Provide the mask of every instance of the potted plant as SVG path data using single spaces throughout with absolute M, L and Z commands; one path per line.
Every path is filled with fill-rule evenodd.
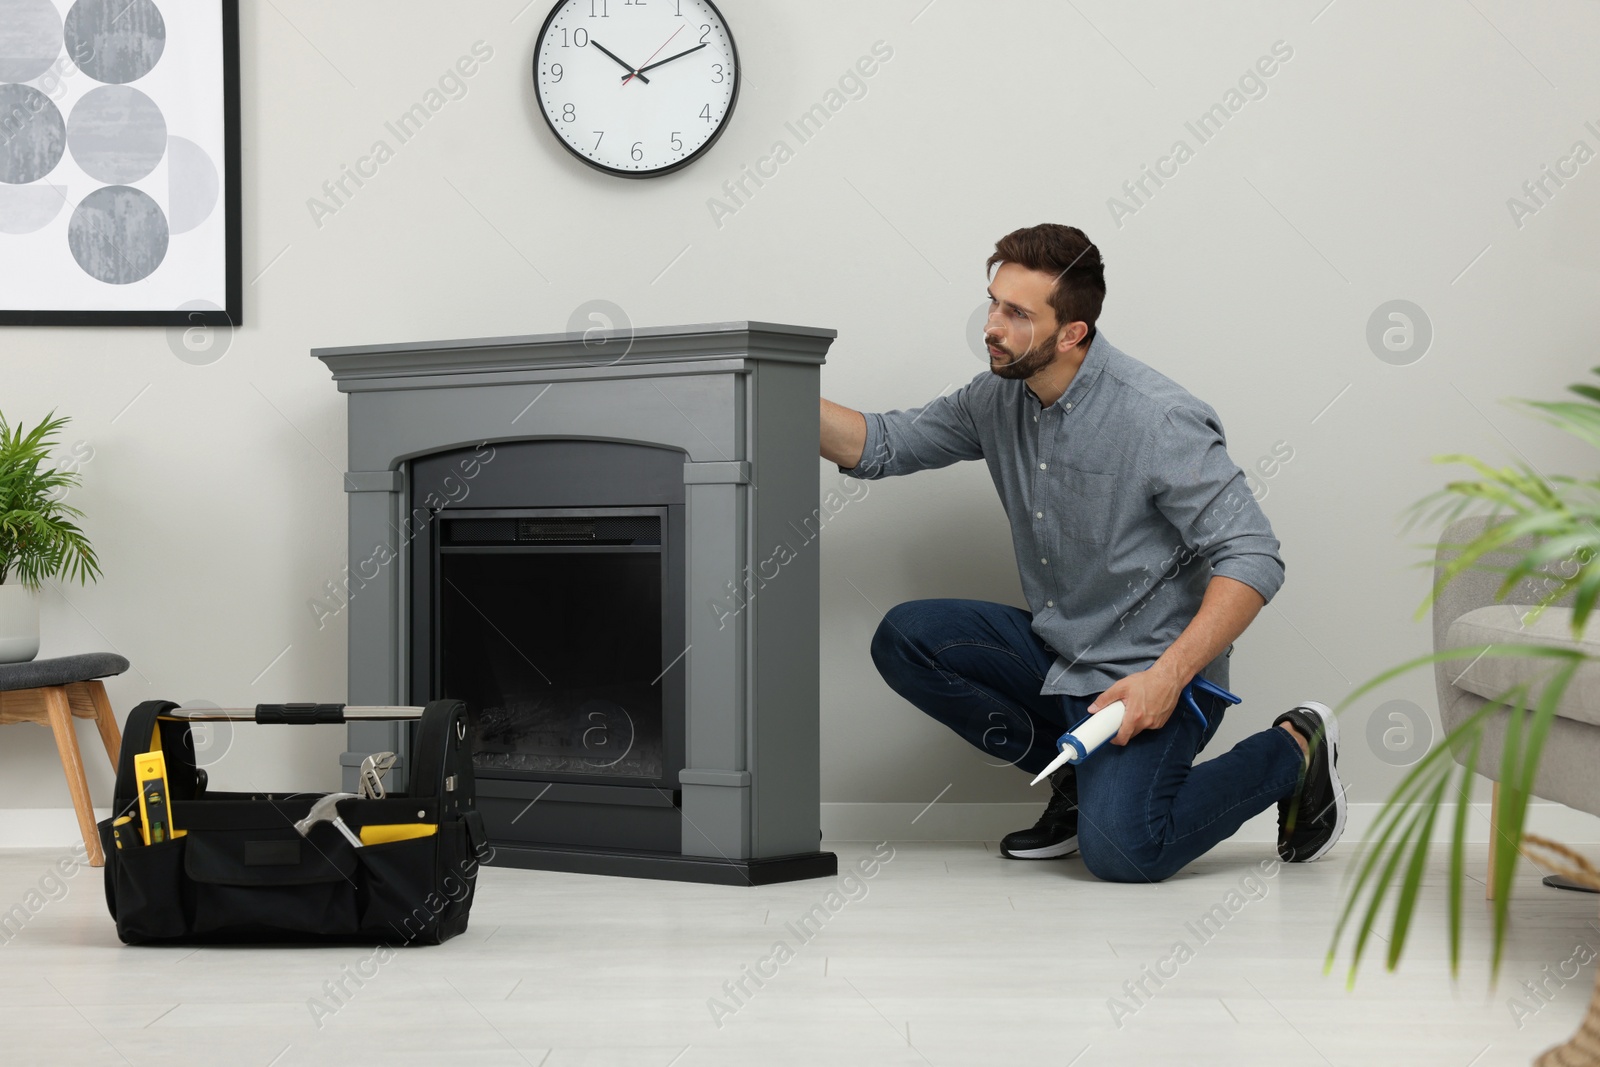
M 83 531 L 73 522 L 83 514 L 65 502 L 65 492 L 81 483 L 77 471 L 58 469 L 49 459 L 60 430 L 69 420 L 52 414 L 32 429 L 14 428 L 0 414 L 0 663 L 30 661 L 37 653 L 39 645 L 38 591 L 46 579 L 60 577 L 85 583 L 100 574 L 97 558 Z
M 1330 970 L 1346 933 L 1352 942 L 1351 983 L 1383 908 L 1394 894 L 1386 963 L 1392 971 L 1403 952 L 1439 820 L 1447 802 L 1455 804 L 1448 831 L 1448 929 L 1452 975 L 1459 972 L 1467 817 L 1485 728 L 1496 713 L 1508 710 L 1495 808 L 1498 835 L 1491 874 L 1493 892 L 1491 978 L 1498 975 L 1508 923 L 1514 868 L 1525 843 L 1570 862 L 1556 865 L 1584 881 L 1595 881 L 1593 868 L 1561 846 L 1522 834 L 1527 804 L 1539 770 L 1544 743 L 1562 696 L 1579 666 L 1589 658 L 1579 648 L 1540 644 L 1492 644 L 1438 651 L 1396 666 L 1358 687 L 1340 706 L 1341 710 L 1375 688 L 1408 671 L 1436 663 L 1504 656 L 1540 657 L 1549 665 L 1536 691 L 1525 682 L 1503 692 L 1463 720 L 1411 769 L 1382 807 L 1370 837 L 1356 855 L 1346 898 L 1326 960 Z M 1417 614 L 1423 615 L 1446 586 L 1471 569 L 1504 575 L 1495 597 L 1500 601 L 1527 579 L 1537 579 L 1542 590 L 1530 618 L 1570 596 L 1573 638 L 1579 638 L 1600 597 L 1600 478 L 1588 481 L 1564 476 L 1545 477 L 1526 464 L 1495 468 L 1468 455 L 1436 456 L 1435 462 L 1468 465 L 1478 476 L 1451 482 L 1411 508 L 1411 522 L 1450 522 L 1475 509 L 1486 509 L 1489 517 L 1480 535 L 1463 544 L 1434 544 L 1448 562 Z M 1570 387 L 1578 401 L 1514 402 L 1589 445 L 1600 449 L 1600 387 L 1581 383 Z M 1587 1020 L 1569 1045 L 1547 1052 L 1539 1064 L 1600 1064 L 1591 1040 L 1600 1032 L 1600 986 L 1598 982 Z

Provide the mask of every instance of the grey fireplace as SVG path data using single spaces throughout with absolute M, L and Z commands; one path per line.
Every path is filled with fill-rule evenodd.
M 443 695 L 467 702 L 481 807 L 499 865 L 754 885 L 834 874 L 837 861 L 819 845 L 817 474 L 819 369 L 835 331 L 754 321 L 316 350 L 349 402 L 349 702 L 361 704 L 420 703 Z M 401 723 L 351 725 L 344 785 L 370 751 L 408 751 Z

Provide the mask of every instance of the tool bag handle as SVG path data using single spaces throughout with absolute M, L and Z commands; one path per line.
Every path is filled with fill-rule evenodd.
M 285 724 L 341 724 L 346 721 L 343 704 L 297 703 L 259 704 L 255 706 L 254 721 L 258 723 Z
M 423 708 L 415 706 L 371 706 L 287 703 L 283 704 L 261 704 L 250 708 L 174 707 L 163 713 L 164 717 L 194 722 L 246 722 L 292 724 L 343 724 L 360 721 L 413 720 L 420 718 Z
M 200 780 L 189 719 L 169 715 L 180 706 L 172 701 L 152 700 L 137 705 L 126 719 L 114 793 L 114 818 L 137 808 L 138 788 L 134 763 L 136 755 L 157 749 L 163 752 L 172 801 L 193 800 L 198 794 Z M 471 806 L 473 779 L 467 742 L 468 722 L 465 704 L 456 699 L 430 701 L 418 717 L 410 795 L 440 799 L 442 816 L 458 813 Z M 258 705 L 253 716 L 258 723 L 334 723 L 346 721 L 342 705 L 292 704 L 284 705 Z M 400 715 L 379 714 L 371 717 L 408 717 L 409 708 L 360 709 Z
M 172 701 L 152 700 L 141 703 L 131 711 L 124 725 L 114 792 L 113 818 L 137 809 L 138 793 L 135 759 L 137 755 L 154 750 L 161 750 L 165 760 L 168 785 L 172 800 L 191 800 L 197 795 L 199 778 L 189 722 L 162 717 L 165 713 L 179 706 Z
M 469 729 L 466 707 L 462 701 L 453 698 L 431 701 L 424 709 L 416 728 L 408 795 L 420 798 L 438 798 L 441 820 L 464 810 L 473 796 L 473 777 L 467 740 Z

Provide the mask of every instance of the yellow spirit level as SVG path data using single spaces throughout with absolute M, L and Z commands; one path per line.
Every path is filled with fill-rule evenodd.
M 153 845 L 184 835 L 186 831 L 173 828 L 171 821 L 167 778 L 163 753 L 158 750 L 135 755 L 135 775 L 138 788 L 143 837 L 146 844 Z

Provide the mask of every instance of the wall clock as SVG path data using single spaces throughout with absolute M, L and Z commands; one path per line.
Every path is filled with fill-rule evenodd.
M 655 177 L 677 170 L 704 154 L 720 135 L 733 111 L 738 94 L 739 66 L 734 40 L 725 20 L 710 0 L 560 0 L 547 16 L 536 43 L 532 69 L 541 112 L 560 143 L 584 163 L 609 174 L 633 178 Z

